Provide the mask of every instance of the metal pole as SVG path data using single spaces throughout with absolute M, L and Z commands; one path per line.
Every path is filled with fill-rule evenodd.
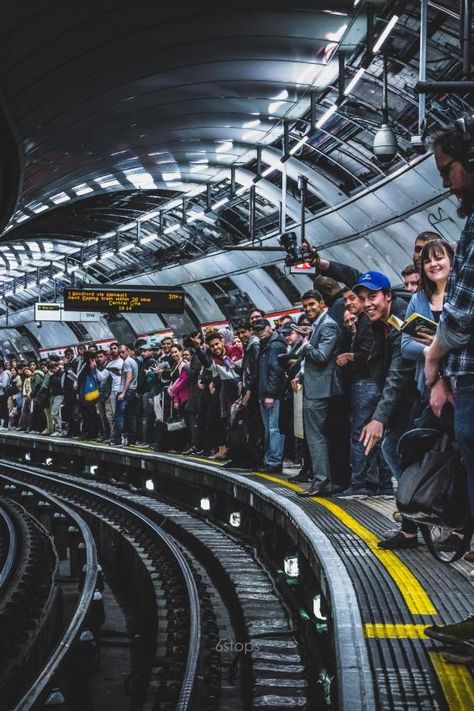
M 255 237 L 255 195 L 256 187 L 254 183 L 250 187 L 249 210 L 249 230 L 250 238 L 253 244 Z
M 463 96 L 461 95 L 469 94 L 474 97 L 474 81 L 427 81 L 423 82 L 417 82 L 414 88 L 415 93 L 419 93 L 421 92 L 429 94 L 434 94 L 447 92 Z
M 383 108 L 382 106 L 383 112 L 383 123 L 388 125 L 388 87 L 387 72 L 388 74 L 387 58 L 385 54 L 383 56 Z
M 461 34 L 462 59 L 463 61 L 463 79 L 470 79 L 471 75 L 471 59 L 472 10 L 472 0 L 460 0 Z
M 300 192 L 300 206 L 301 240 L 301 244 L 305 239 L 305 224 L 306 220 L 305 211 L 306 196 L 307 178 L 301 175 L 298 178 L 298 185 Z
M 426 79 L 427 38 L 428 8 L 428 0 L 420 0 L 421 4 L 420 11 L 420 45 L 419 68 L 419 81 L 423 83 Z M 420 136 L 424 133 L 426 118 L 426 95 L 420 92 L 419 99 L 418 128 L 418 133 Z
M 282 167 L 282 177 L 281 200 L 281 233 L 286 232 L 286 222 L 287 200 L 287 163 L 284 163 Z

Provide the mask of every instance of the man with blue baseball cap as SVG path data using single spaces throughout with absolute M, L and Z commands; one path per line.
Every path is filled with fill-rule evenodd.
M 414 364 L 404 359 L 401 353 L 401 332 L 389 324 L 388 320 L 392 314 L 404 321 L 406 310 L 406 303 L 398 297 L 394 296 L 389 279 L 385 274 L 375 271 L 368 271 L 361 274 L 352 289 L 361 299 L 365 313 L 371 321 L 374 343 L 367 365 L 371 376 L 379 386 L 381 394 L 371 418 L 362 430 L 360 440 L 364 444 L 366 456 L 385 438 L 382 447 L 383 454 L 392 474 L 398 479 L 402 473 L 396 449 L 399 437 L 408 429 L 411 406 L 416 389 L 414 379 Z M 379 543 L 380 548 L 388 549 L 411 548 L 417 546 L 416 525 L 403 521 L 401 530 L 391 537 Z

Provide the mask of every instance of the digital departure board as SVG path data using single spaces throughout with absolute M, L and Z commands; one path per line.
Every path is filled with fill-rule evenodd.
M 184 291 L 178 287 L 152 287 L 128 286 L 121 288 L 90 287 L 78 288 L 65 288 L 64 293 L 64 309 L 70 311 L 81 311 L 111 313 L 152 313 L 179 314 L 184 312 Z

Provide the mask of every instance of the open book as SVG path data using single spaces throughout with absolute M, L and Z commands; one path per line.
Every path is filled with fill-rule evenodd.
M 411 336 L 415 337 L 420 333 L 426 333 L 430 335 L 434 335 L 437 329 L 437 325 L 435 321 L 424 316 L 414 312 L 404 321 L 392 314 L 386 322 L 398 330 Z

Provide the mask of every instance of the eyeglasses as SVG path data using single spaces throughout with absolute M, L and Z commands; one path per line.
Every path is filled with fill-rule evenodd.
M 451 167 L 454 162 L 457 162 L 458 159 L 453 159 L 443 166 L 439 168 L 439 173 L 442 179 L 444 180 L 448 178 L 450 174 L 451 170 Z

